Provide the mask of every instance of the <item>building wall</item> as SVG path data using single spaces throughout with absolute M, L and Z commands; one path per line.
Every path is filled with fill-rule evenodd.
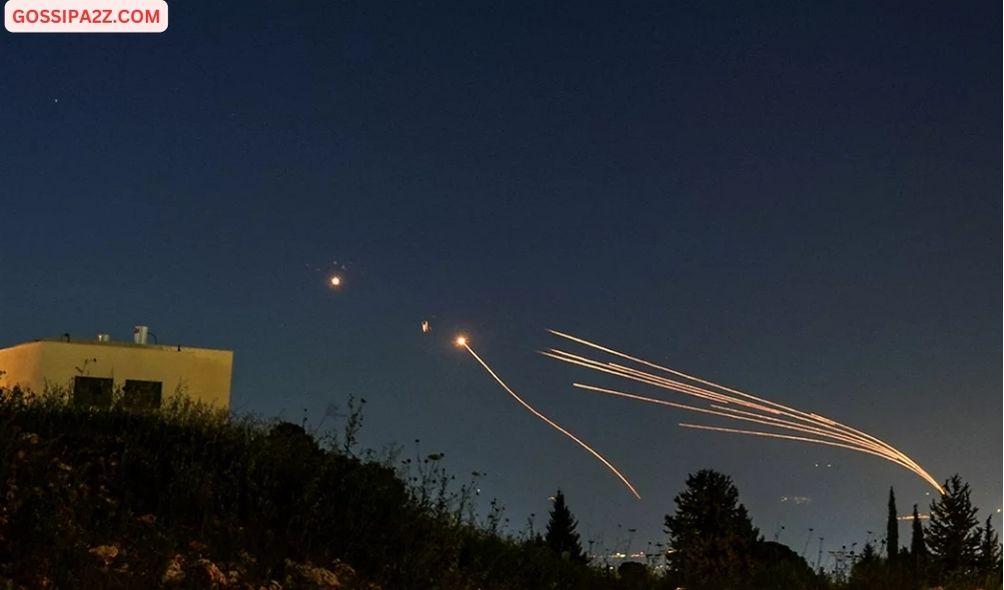
M 116 388 L 122 387 L 127 379 L 161 381 L 164 400 L 181 391 L 193 399 L 224 408 L 229 406 L 233 351 L 165 346 L 137 345 L 119 342 L 83 342 L 37 341 L 0 350 L 0 386 L 19 385 L 39 393 L 52 386 L 72 388 L 74 377 L 78 375 L 112 378 Z

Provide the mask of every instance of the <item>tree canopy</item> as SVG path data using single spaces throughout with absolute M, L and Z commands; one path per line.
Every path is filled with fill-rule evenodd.
M 710 470 L 702 470 L 689 476 L 686 482 L 686 489 L 675 497 L 676 514 L 666 516 L 665 523 L 671 549 L 667 557 L 671 571 L 678 576 L 686 588 L 740 588 L 743 578 L 749 576 L 753 563 L 753 551 L 758 540 L 758 531 L 754 527 L 745 507 L 739 501 L 738 491 L 729 476 Z
M 555 494 L 552 508 L 544 539 L 546 545 L 556 553 L 566 559 L 583 563 L 588 562 L 588 557 L 584 552 L 581 545 L 580 537 L 577 531 L 577 521 L 572 514 L 566 503 L 564 495 L 560 489 Z
M 959 475 L 955 475 L 944 482 L 945 494 L 931 503 L 930 525 L 927 532 L 926 541 L 932 562 L 940 577 L 948 577 L 963 574 L 972 568 L 976 560 L 980 540 L 975 528 L 977 524 L 976 514 L 977 510 L 971 504 L 969 484 L 963 482 Z

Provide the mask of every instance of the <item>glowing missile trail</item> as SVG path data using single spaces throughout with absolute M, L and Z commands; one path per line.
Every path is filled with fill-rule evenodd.
M 879 456 L 884 456 L 876 452 L 863 449 L 854 446 L 817 439 L 805 437 L 767 432 L 719 427 L 686 423 L 678 423 L 679 426 L 687 428 L 739 434 L 758 436 L 788 440 L 792 440 L 843 448 L 868 453 Z
M 819 416 L 801 411 L 740 391 L 709 381 L 626 354 L 577 337 L 554 330 L 549 330 L 552 334 L 619 357 L 704 385 L 717 388 L 728 393 L 733 394 L 765 404 L 800 416 L 811 421 L 818 421 Z M 831 420 L 827 419 L 831 426 L 842 427 L 844 426 Z M 878 443 L 886 445 L 877 439 L 873 439 Z M 671 382 L 675 384 L 684 385 L 677 382 Z M 708 393 L 713 393 L 706 390 L 702 390 Z M 608 364 L 615 366 L 612 362 Z M 654 376 L 650 377 L 659 378 Z
M 550 330 L 553 334 L 613 355 L 705 385 L 713 387 L 781 409 L 783 413 L 800 420 L 821 423 L 834 429 L 843 431 L 854 437 L 860 436 L 884 447 L 914 467 L 913 471 L 926 480 L 943 493 L 941 486 L 925 471 L 909 457 L 886 443 L 868 434 L 840 423 L 816 414 L 803 412 L 765 399 L 672 369 L 640 359 L 580 338 L 554 330 Z M 682 385 L 689 388 L 699 390 L 691 386 L 668 380 L 664 380 L 671 384 L 678 386 Z M 719 395 L 706 390 L 700 390 L 707 394 Z M 670 390 L 682 391 L 676 387 L 670 386 Z M 733 399 L 732 402 L 743 404 L 739 400 Z M 612 363 L 607 363 L 613 367 L 620 367 Z M 627 370 L 647 375 L 632 369 Z M 655 376 L 648 375 L 653 378 L 662 379 Z M 774 410 L 767 410 L 774 414 Z
M 787 421 L 774 418 L 712 405 L 710 409 L 701 408 L 619 391 L 576 383 L 573 383 L 573 387 L 620 397 L 628 398 L 690 411 L 725 417 L 735 420 L 753 422 L 792 431 L 815 435 L 834 440 L 841 441 L 846 444 L 832 445 L 848 449 L 870 454 L 883 458 L 900 465 L 912 471 L 912 467 L 884 449 L 877 446 L 863 446 L 854 439 L 830 432 L 823 429 L 808 427 Z M 779 435 L 789 439 L 824 444 L 831 444 L 827 441 Z M 726 428 L 725 432 L 740 432 L 748 435 L 751 431 L 739 431 Z M 732 415 L 730 411 L 739 412 L 744 415 Z
M 731 412 L 753 416 L 781 424 L 791 425 L 779 427 L 806 432 L 818 433 L 822 429 L 827 431 L 828 436 L 877 450 L 894 462 L 914 471 L 913 467 L 905 462 L 899 451 L 889 450 L 866 439 L 836 430 L 830 430 L 830 425 L 807 419 L 801 415 L 785 411 L 778 410 L 744 400 L 727 396 L 611 363 L 604 365 L 595 361 L 560 351 L 541 353 L 547 356 L 619 376 L 704 399 L 708 399 L 727 404 L 732 403 L 762 411 L 775 415 L 785 415 L 799 420 L 804 424 L 799 424 L 771 417 L 721 406 L 711 406 L 725 412 Z M 622 396 L 673 406 L 694 411 L 705 411 L 691 407 L 673 404 L 629 394 Z M 597 388 L 593 391 L 601 391 L 615 395 L 620 394 L 610 391 Z M 720 414 L 735 419 L 739 419 L 729 415 Z
M 634 487 L 626 477 L 611 463 L 600 454 L 579 438 L 535 409 L 512 390 L 495 372 L 473 349 L 468 343 L 467 338 L 459 335 L 454 341 L 456 346 L 466 349 L 472 356 L 500 386 L 527 410 L 550 426 L 568 437 L 603 463 L 630 491 L 640 501 L 640 496 Z
M 864 446 L 871 447 L 875 444 L 866 439 L 832 428 L 833 421 L 825 422 L 806 418 L 806 416 L 815 416 L 776 404 L 786 410 L 778 410 L 754 403 L 713 392 L 632 369 L 611 363 L 604 365 L 595 361 L 560 351 L 552 351 L 558 354 L 543 353 L 547 356 L 568 362 L 642 382 L 705 399 L 713 399 L 727 404 L 732 403 L 749 407 L 775 415 L 784 415 L 792 417 L 804 423 L 817 427 L 821 426 L 851 437 Z M 881 447 L 901 460 L 909 459 L 891 447 L 885 446 Z
M 778 410 L 756 403 L 721 394 L 612 363 L 604 364 L 565 352 L 553 350 L 543 355 L 578 365 L 704 399 L 711 399 L 726 404 L 737 404 L 775 415 L 783 415 L 799 420 L 802 424 L 794 424 L 789 421 L 726 407 L 711 405 L 722 411 L 748 415 L 778 423 L 768 425 L 787 424 L 779 428 L 809 432 L 816 434 L 822 429 L 827 432 L 824 436 L 853 443 L 879 452 L 881 456 L 914 472 L 939 489 L 937 482 L 932 479 L 909 458 L 897 450 L 886 445 L 873 442 L 874 437 L 867 438 L 855 435 L 857 431 L 848 427 L 847 430 L 836 429 L 831 426 L 838 423 L 815 414 L 807 414 L 779 404 L 773 404 L 786 409 Z M 676 406 L 694 411 L 703 411 L 685 406 Z M 653 401 L 648 398 L 641 401 Z
M 822 418 L 817 415 L 800 412 L 796 414 L 785 410 L 777 410 L 740 399 L 727 398 L 722 402 L 742 405 L 773 414 L 790 416 L 811 426 L 796 425 L 796 427 L 780 426 L 787 429 L 815 433 L 821 428 L 828 431 L 827 436 L 854 443 L 865 449 L 878 450 L 879 455 L 912 471 L 940 491 L 940 486 L 922 469 L 906 456 L 897 450 L 884 444 L 873 443 L 874 437 L 864 438 L 856 436 L 854 429 L 843 430 L 832 427 L 833 421 L 825 420 L 808 420 L 804 417 Z M 633 370 L 626 372 L 626 368 L 610 363 L 596 367 L 582 362 L 544 353 L 550 356 L 575 364 L 585 366 L 613 374 L 706 399 L 709 395 L 720 396 L 716 393 L 688 386 L 684 388 L 678 383 L 666 380 L 660 377 Z M 752 413 L 746 413 L 762 419 L 791 424 L 790 422 Z M 725 412 L 744 413 L 737 409 L 711 405 Z
M 828 435 L 881 451 L 885 449 L 876 445 L 866 439 L 842 433 L 832 433 L 827 426 L 801 418 L 796 414 L 784 411 L 775 410 L 760 404 L 739 400 L 734 400 L 727 396 L 722 396 L 708 390 L 694 387 L 681 388 L 676 386 L 684 384 L 671 381 L 667 388 L 699 397 L 715 399 L 727 404 L 733 402 L 769 413 L 773 415 L 765 415 L 758 413 L 714 404 L 710 406 L 724 412 L 733 413 L 760 418 L 752 421 L 767 420 L 774 423 L 768 425 L 783 424 L 790 429 L 799 429 L 806 428 L 817 433 L 824 432 Z M 592 387 L 574 383 L 573 386 L 626 397 L 633 397 L 640 400 L 666 404 L 660 400 L 632 394 L 626 395 L 621 392 Z M 619 367 L 623 370 L 631 370 L 630 374 L 623 376 L 635 376 L 646 373 L 625 367 Z M 786 415 L 801 420 L 801 423 L 774 417 L 778 415 Z M 743 419 L 732 415 L 718 413 L 734 419 Z M 661 384 L 663 379 L 659 378 Z
M 943 494 L 943 489 L 931 475 L 904 453 L 872 435 L 817 414 L 803 411 L 635 357 L 607 347 L 555 330 L 548 330 L 553 334 L 571 341 L 683 379 L 690 382 L 679 381 L 612 362 L 603 362 L 555 349 L 540 352 L 544 355 L 568 363 L 697 398 L 710 403 L 710 409 L 684 405 L 619 391 L 574 384 L 580 388 L 652 403 L 739 420 L 758 423 L 777 428 L 810 434 L 830 440 L 764 432 L 680 424 L 687 427 L 785 439 L 839 447 L 879 456 L 911 471 L 929 483 Z M 740 406 L 754 411 L 740 410 L 733 406 Z

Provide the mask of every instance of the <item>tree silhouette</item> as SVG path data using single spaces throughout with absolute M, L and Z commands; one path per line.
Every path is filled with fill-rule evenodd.
M 752 576 L 746 581 L 745 588 L 764 590 L 772 589 L 803 590 L 827 587 L 822 579 L 803 558 L 789 547 L 781 543 L 761 540 L 755 544 L 754 555 L 754 570 Z
M 992 516 L 988 516 L 984 526 L 980 530 L 980 542 L 978 558 L 979 569 L 981 575 L 988 578 L 1001 573 L 1001 550 L 999 537 L 992 525 Z
M 870 541 L 864 545 L 860 558 L 859 563 L 865 564 L 869 564 L 878 561 L 878 555 Z
M 890 487 L 888 504 L 888 508 L 886 544 L 887 554 L 890 565 L 893 565 L 897 560 L 899 552 L 898 517 L 898 513 L 896 507 L 894 489 Z
M 979 535 L 973 528 L 978 524 L 975 515 L 977 510 L 972 506 L 970 496 L 970 487 L 956 474 L 945 482 L 945 494 L 931 503 L 930 521 L 926 541 L 930 552 L 932 564 L 936 566 L 938 575 L 943 578 L 966 573 L 975 564 L 979 542 Z
M 849 582 L 849 587 L 854 589 L 867 590 L 887 588 L 889 580 L 888 571 L 875 547 L 868 541 L 865 545 L 859 558 L 852 567 Z
M 617 569 L 617 572 L 620 583 L 620 587 L 626 590 L 642 590 L 651 588 L 653 581 L 645 564 L 637 562 L 628 561 L 620 564 Z
M 753 564 L 753 552 L 758 540 L 758 532 L 753 526 L 745 507 L 738 502 L 738 492 L 730 477 L 711 470 L 702 470 L 688 477 L 685 490 L 676 496 L 676 514 L 666 516 L 665 523 L 672 549 L 667 557 L 671 570 L 687 588 L 708 588 L 725 589 L 742 587 L 744 578 L 748 577 Z
M 551 512 L 544 539 L 545 544 L 556 553 L 566 559 L 582 563 L 588 562 L 588 556 L 583 552 L 579 535 L 576 530 L 578 523 L 567 506 L 564 495 L 559 488 L 555 495 Z
M 911 537 L 910 554 L 911 572 L 916 586 L 919 585 L 925 576 L 927 557 L 927 550 L 924 535 L 924 528 L 919 516 L 917 503 L 913 505 L 912 533 Z

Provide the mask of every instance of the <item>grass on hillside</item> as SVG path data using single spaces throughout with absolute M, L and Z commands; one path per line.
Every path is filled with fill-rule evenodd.
M 436 455 L 402 461 L 391 453 L 382 458 L 352 452 L 360 420 L 359 406 L 354 404 L 344 436 L 315 438 L 296 425 L 237 417 L 176 398 L 156 413 L 136 413 L 116 404 L 106 411 L 74 406 L 62 392 L 39 395 L 0 389 L 0 588 L 283 588 L 492 589 L 624 587 L 614 575 L 562 559 L 540 544 L 498 533 L 502 514 L 496 509 L 479 522 L 472 507 L 472 481 L 461 485 L 439 468 Z

